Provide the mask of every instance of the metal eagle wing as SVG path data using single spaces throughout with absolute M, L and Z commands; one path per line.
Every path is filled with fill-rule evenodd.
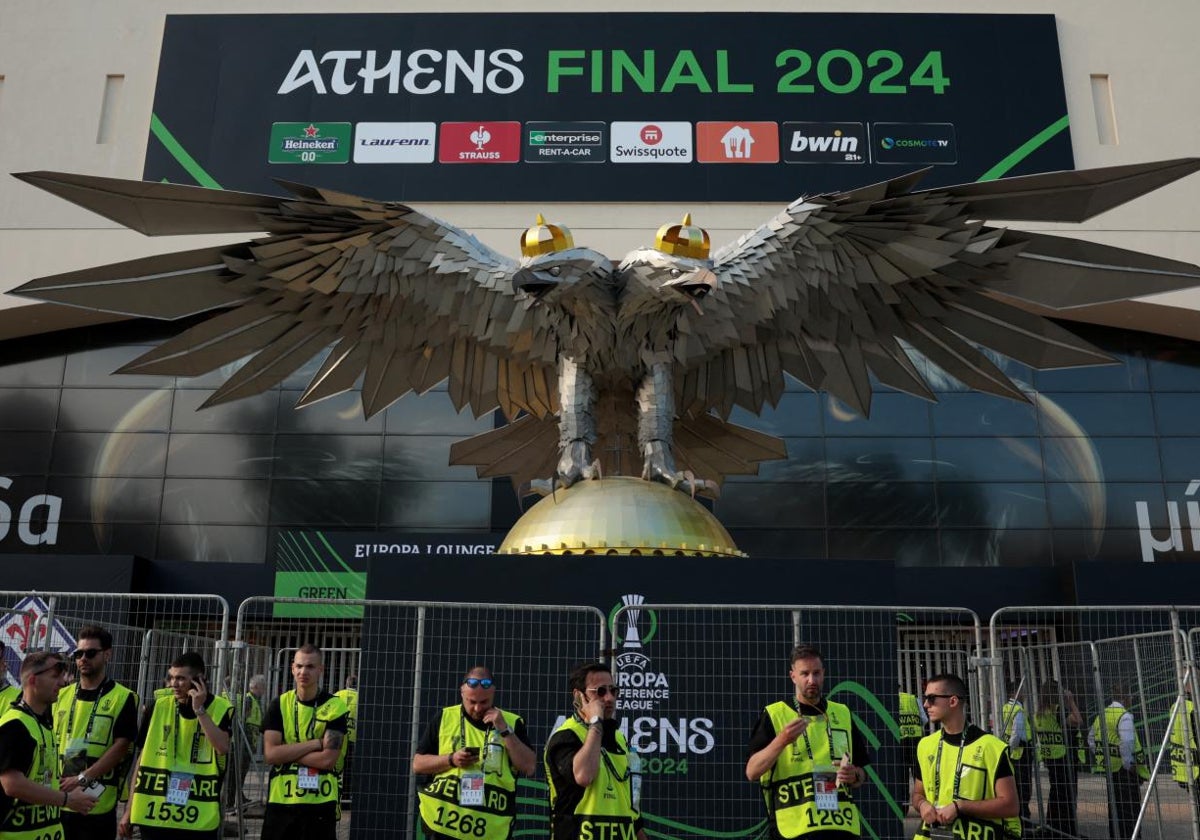
M 498 407 L 512 418 L 521 409 L 541 418 L 556 410 L 556 340 L 544 307 L 537 307 L 511 282 L 520 265 L 458 228 L 404 205 L 287 183 L 288 198 L 38 171 L 17 177 L 148 235 L 262 231 L 268 235 L 241 243 L 150 257 L 34 280 L 13 293 L 62 304 L 163 320 L 208 316 L 120 369 L 124 372 L 195 376 L 247 358 L 204 404 L 214 405 L 266 391 L 332 345 L 330 352 L 298 402 L 298 407 L 352 389 L 361 376 L 364 415 L 373 416 L 410 390 L 425 391 L 446 378 L 455 408 L 469 406 L 477 416 Z
M 871 404 L 870 374 L 889 387 L 933 400 L 933 393 L 907 352 L 909 347 L 972 389 L 1024 400 L 1021 390 L 980 350 L 985 347 L 1038 369 L 1109 363 L 1111 358 L 1057 324 L 1020 306 L 1048 312 L 1200 285 L 1200 266 L 1079 240 L 990 226 L 985 218 L 1028 221 L 1081 221 L 1200 169 L 1200 158 L 1030 176 L 913 192 L 923 171 L 852 191 L 798 199 L 770 221 L 713 254 L 712 265 L 717 281 L 700 314 L 681 309 L 675 355 L 677 404 L 681 414 L 693 415 L 714 409 L 726 417 L 735 404 L 756 413 L 780 399 L 786 372 L 814 389 L 825 390 L 865 416 Z

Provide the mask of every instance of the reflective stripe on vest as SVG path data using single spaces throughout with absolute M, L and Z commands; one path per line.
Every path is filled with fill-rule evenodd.
M 900 737 L 902 740 L 919 739 L 923 734 L 919 701 L 915 695 L 900 691 L 899 696 L 898 720 Z
M 857 807 L 844 789 L 838 788 L 838 811 L 821 811 L 816 808 L 813 787 L 813 771 L 816 766 L 833 766 L 851 751 L 851 716 L 847 706 L 828 700 L 824 716 L 810 717 L 805 739 L 803 734 L 782 751 L 771 768 L 760 777 L 769 812 L 773 818 L 779 835 L 785 838 L 797 837 L 811 832 L 840 831 L 858 837 L 860 833 L 860 817 Z M 798 717 L 795 707 L 786 702 L 776 702 L 765 708 L 777 733 Z M 832 730 L 832 744 L 826 722 Z
M 221 825 L 220 793 L 223 764 L 197 719 L 184 717 L 177 712 L 178 704 L 173 695 L 157 700 L 152 711 L 131 797 L 131 823 L 144 826 L 204 831 L 216 829 Z M 167 794 L 172 773 L 189 774 L 192 778 L 186 805 L 168 804 Z M 230 703 L 221 696 L 210 698 L 207 708 L 211 720 L 218 726 L 231 711 Z
M 347 722 L 347 737 L 352 745 L 356 740 L 356 733 L 358 694 L 357 690 L 353 689 L 342 689 L 335 693 L 335 696 L 341 698 L 346 705 L 349 716 Z
M 332 695 L 317 708 L 299 702 L 293 689 L 281 695 L 279 699 L 283 730 L 283 743 L 299 743 L 313 739 L 323 739 L 328 723 L 348 714 L 345 704 L 340 698 Z M 316 790 L 301 790 L 298 784 L 299 763 L 271 766 L 268 802 L 274 804 L 305 804 L 340 803 L 339 780 L 337 771 L 319 770 Z M 343 738 L 339 761 L 344 757 L 348 742 Z
M 102 756 L 112 745 L 114 739 L 113 730 L 118 715 L 134 693 L 119 683 L 109 682 L 107 691 L 95 701 L 77 701 L 78 684 L 69 685 L 61 689 L 54 705 L 54 728 L 56 741 L 65 767 L 66 752 L 72 740 L 80 740 L 89 735 L 86 750 L 89 765 Z M 123 759 L 119 764 L 99 779 L 105 789 L 90 814 L 96 815 L 107 813 L 115 807 L 121 778 L 129 769 L 128 759 Z M 73 731 L 67 732 L 69 722 Z M 92 730 L 88 734 L 89 722 Z M 92 709 L 98 705 L 94 714 Z
M 1200 755 L 1197 751 L 1197 746 L 1193 731 L 1194 707 L 1192 700 L 1186 700 L 1185 707 L 1181 709 L 1175 720 L 1170 741 L 1170 758 L 1172 766 L 1172 774 L 1175 781 L 1186 784 L 1188 776 L 1188 752 L 1190 752 L 1191 772 L 1192 779 L 1200 779 Z
M 1034 719 L 1037 731 L 1038 751 L 1040 760 L 1059 760 L 1065 758 L 1067 754 L 1067 748 L 1064 735 L 1057 711 L 1046 711 L 1036 715 Z
M 44 783 L 55 790 L 59 790 L 61 773 L 52 730 L 43 726 L 37 718 L 23 708 L 11 706 L 0 715 L 0 727 L 14 720 L 20 721 L 35 744 L 32 764 L 24 775 L 31 781 L 40 785 Z M 63 831 L 60 821 L 60 810 L 59 806 L 35 805 L 13 799 L 11 809 L 0 828 L 0 840 L 63 840 Z
M 587 787 L 570 820 L 569 837 L 608 838 L 612 840 L 633 840 L 635 823 L 640 813 L 632 805 L 632 784 L 628 766 L 629 746 L 623 734 L 618 729 L 615 734 L 620 753 L 604 751 L 609 760 L 599 762 L 597 774 L 591 785 Z M 587 736 L 588 727 L 572 715 L 551 736 L 563 731 L 570 731 L 583 743 Z M 550 805 L 553 812 L 558 795 L 548 763 L 545 770 L 549 786 Z
M 959 798 L 966 801 L 978 801 L 995 798 L 995 772 L 1007 747 L 1005 742 L 994 736 L 986 733 L 962 748 L 945 743 L 941 751 L 941 767 L 935 772 L 939 744 L 942 740 L 942 732 L 937 732 L 922 739 L 917 748 L 917 757 L 926 799 L 936 806 L 944 806 L 954 799 L 955 775 L 962 750 L 962 772 L 958 790 Z M 1014 838 L 1021 836 L 1021 821 L 1018 817 L 993 820 L 977 818 L 959 817 L 951 827 L 956 836 L 968 840 L 1001 840 L 1005 837 Z M 930 834 L 928 825 L 922 823 L 915 837 L 919 840 L 928 840 Z M 941 789 L 935 789 L 935 775 Z
M 1016 718 L 1018 713 L 1022 714 L 1023 720 L 1022 744 L 1014 748 L 1010 747 L 1010 756 L 1014 761 L 1023 758 L 1025 746 L 1031 741 L 1031 729 L 1029 717 L 1021 702 L 1009 699 L 1002 708 L 1003 738 L 1006 743 L 1010 743 Z
M 452 766 L 438 775 L 418 793 L 421 818 L 431 830 L 453 836 L 457 833 L 475 838 L 498 840 L 508 837 L 516 811 L 516 778 L 506 751 L 500 743 L 501 765 L 499 773 L 487 773 L 484 782 L 484 804 L 480 806 L 464 806 L 459 804 L 459 780 L 464 770 Z M 488 730 L 481 730 L 462 719 L 463 707 L 459 705 L 442 709 L 438 738 L 438 754 L 449 754 L 464 746 L 478 748 L 480 758 L 479 763 L 471 766 L 470 770 L 479 771 L 488 749 Z M 512 712 L 502 711 L 505 727 L 511 730 L 515 728 L 520 718 Z M 465 744 L 459 743 L 465 736 Z

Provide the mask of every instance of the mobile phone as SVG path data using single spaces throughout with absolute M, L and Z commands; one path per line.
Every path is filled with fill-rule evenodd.
M 81 788 L 81 791 L 87 796 L 92 799 L 99 799 L 103 794 L 106 787 L 97 780 L 93 780 L 89 786 Z
M 462 748 L 462 749 L 473 756 L 477 756 L 480 751 L 479 747 L 473 746 L 466 746 Z

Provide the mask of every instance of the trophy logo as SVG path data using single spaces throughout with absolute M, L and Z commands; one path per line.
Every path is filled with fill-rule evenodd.
M 623 649 L 640 649 L 642 645 L 641 638 L 637 627 L 641 616 L 641 609 L 631 609 L 636 605 L 644 603 L 644 596 L 639 594 L 625 594 L 621 599 L 625 606 L 631 608 L 625 612 L 626 620 L 626 630 L 622 645 Z

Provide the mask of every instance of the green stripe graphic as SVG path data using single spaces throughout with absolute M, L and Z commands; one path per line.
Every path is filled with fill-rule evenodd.
M 1069 115 L 1065 115 L 1031 138 L 997 163 L 977 179 L 980 182 L 995 180 L 1001 177 L 1039 148 L 1063 131 L 1069 126 Z
M 163 145 L 172 156 L 196 181 L 201 186 L 213 189 L 224 189 L 221 185 L 205 171 L 203 167 L 188 153 L 156 115 L 152 113 L 151 122 L 151 132 Z

